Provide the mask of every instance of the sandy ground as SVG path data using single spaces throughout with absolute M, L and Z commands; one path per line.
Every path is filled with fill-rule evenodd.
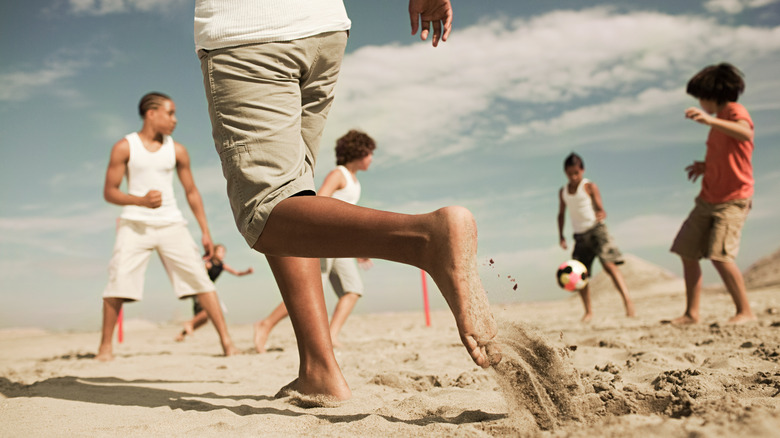
M 181 344 L 173 341 L 179 326 L 127 321 L 124 344 L 115 345 L 116 360 L 107 364 L 93 360 L 99 339 L 99 333 L 52 334 L 37 330 L 0 330 L 0 436 L 251 436 L 384 437 L 388 436 L 697 437 L 767 437 L 780 435 L 780 290 L 776 287 L 750 290 L 750 300 L 759 322 L 737 327 L 722 323 L 735 312 L 730 299 L 722 290 L 709 290 L 703 298 L 703 323 L 682 328 L 659 322 L 680 315 L 684 305 L 682 281 L 675 278 L 657 279 L 643 282 L 632 291 L 640 316 L 626 319 L 616 292 L 596 293 L 596 315 L 589 325 L 580 324 L 581 306 L 576 298 L 555 302 L 493 306 L 501 328 L 506 359 L 494 370 L 475 368 L 459 341 L 451 315 L 436 311 L 428 328 L 421 313 L 356 315 L 347 320 L 337 357 L 354 394 L 352 400 L 331 408 L 304 408 L 291 398 L 273 399 L 277 390 L 295 377 L 299 361 L 290 324 L 284 321 L 271 335 L 265 355 L 252 353 L 252 328 L 248 325 L 229 326 L 233 339 L 247 354 L 222 358 L 215 332 L 207 326 Z

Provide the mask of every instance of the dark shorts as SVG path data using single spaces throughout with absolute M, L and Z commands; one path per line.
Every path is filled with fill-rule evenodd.
M 604 223 L 600 223 L 584 233 L 574 234 L 575 246 L 573 251 L 572 258 L 583 263 L 590 273 L 594 259 L 598 257 L 602 264 L 611 263 L 618 265 L 624 262 L 622 254 L 609 233 Z

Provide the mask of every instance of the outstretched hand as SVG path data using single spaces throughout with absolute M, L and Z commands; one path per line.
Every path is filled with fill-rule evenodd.
M 430 31 L 431 24 L 433 28 L 432 46 L 437 47 L 440 40 L 446 41 L 451 31 L 453 14 L 450 0 L 409 0 L 409 12 L 411 24 L 412 35 L 416 35 L 418 28 L 421 29 L 420 36 L 422 40 L 426 40 Z
M 685 117 L 692 120 L 705 125 L 710 125 L 713 118 L 710 114 L 708 114 L 703 110 L 699 108 L 695 107 L 689 107 L 685 112 Z
M 688 179 L 693 182 L 697 180 L 699 176 L 703 175 L 705 172 L 705 162 L 701 161 L 694 161 L 694 163 L 686 167 L 686 171 L 688 176 Z

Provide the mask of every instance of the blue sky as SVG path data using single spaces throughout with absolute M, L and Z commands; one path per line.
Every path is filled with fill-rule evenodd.
M 780 246 L 777 224 L 780 213 L 780 1 L 772 0 L 631 1 L 580 1 L 456 0 L 454 28 L 449 41 L 435 49 L 411 36 L 404 1 L 345 0 L 353 27 L 317 170 L 318 184 L 334 164 L 333 141 L 350 128 L 364 129 L 379 142 L 373 167 L 361 176 L 364 206 L 415 214 L 455 203 L 472 209 L 480 229 L 480 263 L 488 295 L 496 303 L 565 298 L 554 282 L 553 271 L 569 254 L 557 247 L 557 190 L 565 181 L 561 161 L 572 150 L 584 156 L 587 176 L 601 187 L 610 228 L 622 249 L 680 274 L 679 259 L 667 251 L 673 237 L 692 205 L 700 186 L 686 181 L 684 166 L 704 156 L 707 128 L 684 119 L 683 111 L 697 102 L 684 93 L 686 81 L 703 66 L 729 60 L 745 72 L 747 88 L 741 99 L 756 123 L 754 162 L 756 185 L 754 208 L 744 229 L 739 264 L 743 269 Z M 102 185 L 111 145 L 124 135 L 141 127 L 135 108 L 141 95 L 154 89 L 171 95 L 177 103 L 179 125 L 173 137 L 188 147 L 214 239 L 228 246 L 227 262 L 238 269 L 254 266 L 256 274 L 240 278 L 224 275 L 216 282 L 230 323 L 248 323 L 266 315 L 281 299 L 263 257 L 248 249 L 232 223 L 217 155 L 214 151 L 200 73 L 192 39 L 193 0 L 38 0 L 0 4 L 0 146 L 4 155 L 0 163 L 0 328 L 36 326 L 54 330 L 90 330 L 99 328 L 101 301 L 119 208 L 102 200 Z M 356 312 L 417 310 L 421 308 L 419 271 L 379 260 L 364 276 L 367 291 Z M 166 321 L 189 317 L 189 303 L 176 301 L 157 258 L 150 263 L 144 301 L 126 307 L 127 317 Z M 200 233 L 176 185 L 181 205 L 197 241 Z M 719 281 L 707 263 L 705 282 Z M 434 293 L 431 306 L 442 309 L 446 304 Z M 326 296 L 332 308 L 334 297 L 327 287 Z

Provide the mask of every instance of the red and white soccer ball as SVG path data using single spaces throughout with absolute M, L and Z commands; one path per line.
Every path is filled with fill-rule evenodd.
M 571 292 L 580 291 L 588 284 L 589 276 L 587 269 L 584 264 L 576 260 L 568 260 L 559 266 L 556 276 L 559 286 L 564 289 Z

